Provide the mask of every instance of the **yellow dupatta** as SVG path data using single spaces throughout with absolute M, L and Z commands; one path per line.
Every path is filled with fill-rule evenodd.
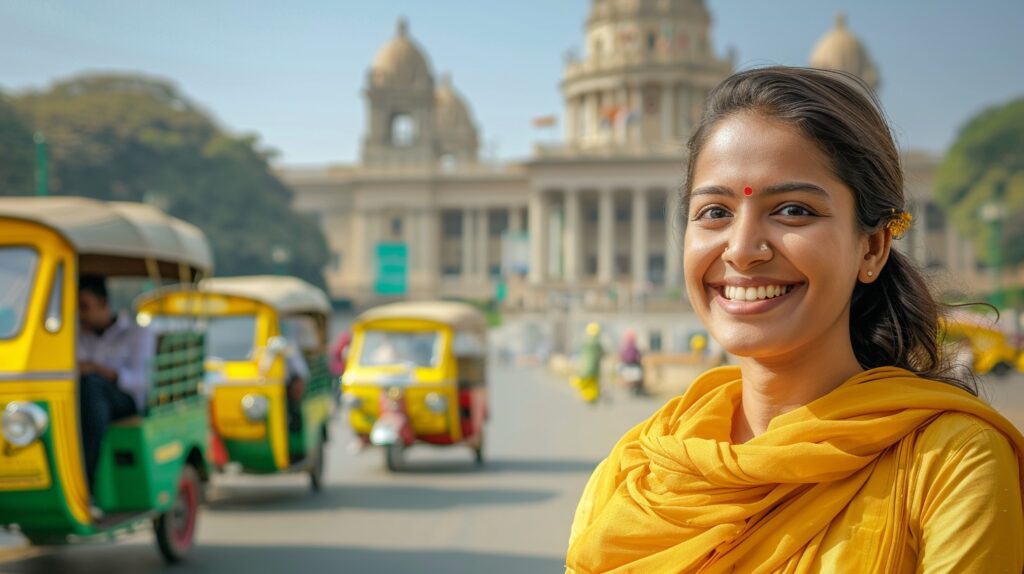
M 921 378 L 908 371 L 892 367 L 877 368 L 858 374 L 824 397 L 773 419 L 766 432 L 743 444 L 731 444 L 733 414 L 741 400 L 741 379 L 738 367 L 722 367 L 699 376 L 684 395 L 669 402 L 650 419 L 628 432 L 592 475 L 577 509 L 567 559 L 569 572 L 701 572 L 758 571 L 808 572 L 830 522 L 844 509 L 870 475 L 881 455 L 895 448 L 898 472 L 890 499 L 890 514 L 882 533 L 876 571 L 885 571 L 900 560 L 907 524 L 903 492 L 915 432 L 943 412 L 959 411 L 982 419 L 1006 435 L 1022 463 L 1024 438 L 1011 423 L 979 399 L 950 385 Z

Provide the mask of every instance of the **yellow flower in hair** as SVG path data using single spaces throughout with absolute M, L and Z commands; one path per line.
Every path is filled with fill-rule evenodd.
M 886 224 L 886 227 L 890 232 L 894 239 L 900 239 L 911 226 L 913 219 L 912 215 L 904 210 L 897 213 L 894 209 L 893 214 Z

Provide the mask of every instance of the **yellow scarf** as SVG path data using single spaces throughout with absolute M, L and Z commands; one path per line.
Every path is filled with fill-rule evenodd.
M 983 419 L 1009 437 L 1022 461 L 1024 438 L 1009 421 L 978 399 L 950 385 L 921 378 L 908 371 L 891 367 L 877 368 L 858 374 L 824 397 L 773 419 L 766 432 L 743 444 L 731 444 L 733 415 L 741 399 L 741 376 L 737 367 L 722 367 L 701 375 L 683 396 L 675 398 L 651 418 L 627 433 L 593 474 L 577 510 L 567 560 L 570 572 L 730 572 L 738 563 L 743 571 L 755 564 L 758 571 L 806 572 L 831 521 L 844 509 L 870 475 L 880 456 L 895 447 L 900 469 L 907 469 L 915 432 L 944 411 L 959 411 Z M 890 517 L 882 533 L 881 571 L 899 560 L 907 525 L 902 490 L 907 480 L 897 478 L 890 501 Z

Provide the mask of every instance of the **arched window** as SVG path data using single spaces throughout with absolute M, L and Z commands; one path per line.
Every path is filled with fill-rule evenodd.
M 416 125 L 414 120 L 410 115 L 403 113 L 399 113 L 394 115 L 391 122 L 390 137 L 392 145 L 403 147 L 412 145 L 416 135 Z

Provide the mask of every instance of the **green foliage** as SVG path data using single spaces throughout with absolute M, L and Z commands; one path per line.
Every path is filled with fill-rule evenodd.
M 43 132 L 50 144 L 50 193 L 153 203 L 203 229 L 214 249 L 217 275 L 271 273 L 276 270 L 270 254 L 275 246 L 285 246 L 292 255 L 287 271 L 323 287 L 322 269 L 328 257 L 325 239 L 316 223 L 290 210 L 293 192 L 274 175 L 267 163 L 271 152 L 259 147 L 256 136 L 226 134 L 214 121 L 167 82 L 139 76 L 91 75 L 60 82 L 45 92 L 25 94 L 12 101 L 35 130 Z
M 1024 99 L 1019 99 L 1004 105 L 986 110 L 975 117 L 964 127 L 943 162 L 937 176 L 936 199 L 950 210 L 957 225 L 965 235 L 973 240 L 982 259 L 991 264 L 994 260 L 992 247 L 998 242 L 1002 263 L 1012 265 L 1024 262 Z M 992 201 L 998 202 L 1002 207 L 1002 218 L 999 226 L 984 221 L 979 213 L 983 205 Z
M 17 114 L 6 97 L 0 94 L 0 195 L 26 195 L 34 192 L 34 146 L 31 131 Z

